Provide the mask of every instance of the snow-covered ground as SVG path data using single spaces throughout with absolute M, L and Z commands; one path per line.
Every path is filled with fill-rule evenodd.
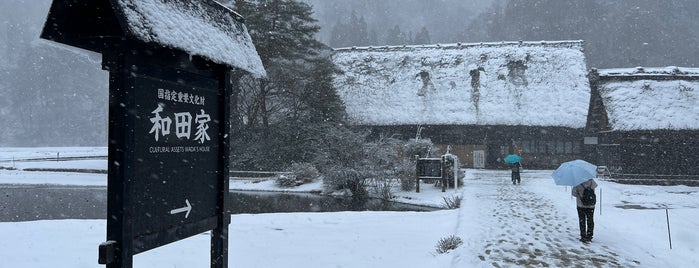
M 229 267 L 524 267 L 698 267 L 699 225 L 696 220 L 699 213 L 699 188 L 683 186 L 648 186 L 624 185 L 598 179 L 598 207 L 595 212 L 595 238 L 591 244 L 582 244 L 577 239 L 578 230 L 575 202 L 570 196 L 570 188 L 553 185 L 549 170 L 524 170 L 521 185 L 511 185 L 508 171 L 466 170 L 465 187 L 444 193 L 429 185 L 423 185 L 420 193 L 397 192 L 400 202 L 433 205 L 440 205 L 443 196 L 463 195 L 461 209 L 426 212 L 345 212 L 249 214 L 231 215 Z M 102 220 L 50 220 L 50 221 L 0 222 L 0 267 L 97 267 L 97 246 L 106 238 L 106 222 Z M 204 233 L 134 256 L 134 267 L 208 267 L 210 237 Z M 106 185 L 106 174 L 55 173 L 0 169 L 0 184 L 27 184 Z M 459 248 L 444 254 L 436 254 L 435 247 L 439 239 L 455 234 L 465 242 Z M 230 188 L 253 190 L 276 190 L 271 182 L 234 181 Z M 317 183 L 305 187 L 304 191 L 321 186 Z M 48 161 L 45 166 L 54 166 L 57 161 Z M 0 166 L 7 167 L 9 162 L 2 160 Z M 0 157 L 6 157 L 5 151 L 0 149 Z
M 20 160 L 36 159 L 53 160 L 61 160 L 62 158 L 73 157 L 106 157 L 108 154 L 107 147 L 5 147 L 0 149 L 0 166 L 5 166 L 22 163 L 20 162 L 14 162 Z M 106 161 L 105 163 L 105 169 L 106 167 Z

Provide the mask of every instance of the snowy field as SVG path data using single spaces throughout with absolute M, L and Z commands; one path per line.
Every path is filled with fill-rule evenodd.
M 430 185 L 422 185 L 420 193 L 398 191 L 398 201 L 439 206 L 443 196 L 463 195 L 461 209 L 426 212 L 346 212 L 249 214 L 233 215 L 230 227 L 230 267 L 506 267 L 699 267 L 699 224 L 696 220 L 699 215 L 699 188 L 683 186 L 646 186 L 626 185 L 598 180 L 598 207 L 595 212 L 595 238 L 591 244 L 582 244 L 577 239 L 578 230 L 575 202 L 570 196 L 570 188 L 554 185 L 549 170 L 524 170 L 521 186 L 509 183 L 509 171 L 466 170 L 465 187 L 444 193 Z M 107 237 L 105 220 L 49 220 L 51 221 L 0 222 L 0 267 L 97 267 L 97 247 Z M 208 267 L 210 237 L 204 233 L 134 256 L 134 267 Z M 31 172 L 18 170 L 0 169 L 0 184 L 106 185 L 106 175 L 53 172 Z M 434 248 L 440 239 L 450 235 L 460 236 L 464 243 L 457 249 L 444 254 L 437 254 Z M 233 182 L 231 188 L 251 190 L 277 190 L 272 183 Z M 39 161 L 33 166 L 54 167 L 57 161 Z M 0 157 L 6 157 L 8 151 L 0 148 Z M 317 184 L 306 186 L 305 191 L 321 186 Z M 0 166 L 7 167 L 9 162 L 1 159 Z

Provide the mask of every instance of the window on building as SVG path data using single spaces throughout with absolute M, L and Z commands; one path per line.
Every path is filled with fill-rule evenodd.
M 546 144 L 547 149 L 547 153 L 552 154 L 554 154 L 556 151 L 556 142 L 554 141 L 547 141 Z
M 538 141 L 538 151 L 541 155 L 542 154 L 546 153 L 546 143 L 543 141 Z
M 573 145 L 573 153 L 576 154 L 580 154 L 581 151 L 580 147 L 580 143 L 578 142 L 574 142 Z
M 560 149 L 560 154 L 566 154 L 566 141 L 559 141 L 558 146 L 560 147 L 559 151 Z
M 522 144 L 522 146 L 524 153 L 528 153 L 533 152 L 531 149 L 530 141 L 523 141 Z

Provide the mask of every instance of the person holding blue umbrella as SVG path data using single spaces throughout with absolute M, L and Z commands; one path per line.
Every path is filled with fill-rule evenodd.
M 596 201 L 595 189 L 598 185 L 593 178 L 596 177 L 597 166 L 582 160 L 575 160 L 564 163 L 557 169 L 552 174 L 555 184 L 562 185 L 573 186 L 571 193 L 572 196 L 576 197 L 576 204 L 579 221 L 580 235 L 580 240 L 584 243 L 588 243 L 592 241 L 594 230 L 594 218 L 593 218 Z
M 587 243 L 592 241 L 594 230 L 594 213 L 596 197 L 594 193 L 597 184 L 594 179 L 590 178 L 590 179 L 572 188 L 571 194 L 576 198 L 577 211 L 579 220 L 580 236 L 581 236 L 580 241 Z M 592 196 L 587 192 L 592 190 Z M 591 199 L 593 201 L 585 201 Z

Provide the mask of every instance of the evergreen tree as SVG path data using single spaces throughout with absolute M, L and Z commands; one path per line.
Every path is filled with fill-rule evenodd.
M 249 122 L 260 122 L 262 129 L 269 127 L 272 114 L 275 110 L 272 101 L 276 94 L 279 94 L 279 85 L 284 82 L 277 74 L 282 74 L 287 71 L 281 69 L 286 64 L 292 64 L 305 61 L 317 56 L 320 49 L 325 46 L 313 37 L 320 29 L 309 5 L 303 2 L 292 0 L 240 0 L 235 3 L 236 10 L 246 18 L 246 25 L 248 26 L 251 37 L 264 66 L 270 77 L 260 80 L 257 84 L 258 89 L 256 93 L 257 99 L 255 109 L 250 116 L 259 117 L 259 121 L 255 118 L 250 118 Z
M 350 42 L 349 40 L 350 36 L 349 26 L 338 19 L 336 23 L 334 24 L 332 28 L 330 42 L 330 46 L 337 48 L 349 46 Z
M 402 31 L 398 25 L 393 26 L 395 27 L 389 29 L 386 36 L 385 44 L 390 45 L 404 45 L 409 44 L 411 43 L 409 39 L 406 34 Z
M 415 35 L 414 42 L 412 43 L 419 45 L 425 44 L 429 44 L 431 43 L 430 38 L 429 32 L 428 32 L 427 28 L 423 26 L 419 32 Z
M 376 31 L 377 30 L 371 29 L 368 36 L 369 44 L 375 45 L 379 44 L 378 37 L 378 35 Z
M 369 45 L 376 44 L 371 42 L 367 28 L 367 24 L 363 16 L 358 17 L 355 11 L 353 10 L 350 15 L 349 19 L 346 23 L 338 19 L 332 28 L 330 44 L 333 47 L 367 46 Z
M 344 104 L 335 90 L 332 84 L 332 75 L 340 71 L 335 66 L 333 62 L 326 58 L 318 58 L 312 64 L 308 72 L 309 81 L 307 85 L 304 94 L 301 99 L 304 101 L 304 106 L 308 109 L 307 116 L 311 122 L 343 122 L 345 118 L 345 108 Z
M 235 3 L 235 9 L 246 18 L 246 24 L 269 77 L 263 79 L 257 79 L 248 75 L 242 75 L 238 81 L 233 110 L 236 111 L 234 126 L 231 157 L 234 168 L 253 170 L 283 170 L 293 162 L 315 162 L 318 155 L 324 155 L 328 148 L 320 145 L 344 120 L 344 106 L 332 85 L 332 76 L 337 70 L 327 55 L 324 45 L 313 38 L 319 29 L 308 5 L 300 1 L 288 0 L 240 0 Z M 344 27 L 338 20 L 337 29 Z M 345 37 L 338 35 L 338 41 Z
M 320 30 L 316 19 L 312 17 L 313 12 L 311 7 L 304 2 L 292 0 L 238 0 L 235 4 L 236 11 L 244 16 L 251 36 L 265 68 L 271 68 L 273 61 L 282 60 L 286 61 L 305 60 L 317 56 L 319 50 L 325 46 L 314 38 L 315 34 Z
M 353 11 L 351 17 L 351 24 L 353 28 L 352 35 L 354 38 L 353 42 L 359 46 L 366 46 L 370 45 L 367 27 L 367 24 L 363 16 L 358 18 L 355 11 Z

